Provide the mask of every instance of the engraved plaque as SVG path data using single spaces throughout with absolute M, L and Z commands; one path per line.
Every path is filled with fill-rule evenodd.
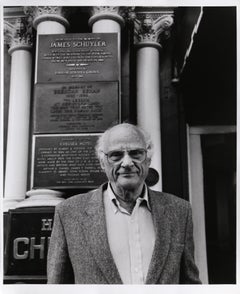
M 69 34 L 47 35 L 39 35 L 39 42 L 37 66 L 37 83 L 46 83 L 90 81 L 119 81 L 118 46 L 118 37 L 117 33 L 86 33 L 84 34 Z
M 101 169 L 99 162 L 95 154 L 95 145 L 99 135 L 68 135 L 54 136 L 49 135 L 47 136 L 36 136 L 35 139 L 34 158 L 33 177 L 33 187 L 38 188 L 42 187 L 47 188 L 56 188 L 54 189 L 63 188 L 95 188 L 97 187 L 107 180 L 105 174 Z
M 34 124 L 34 133 L 53 133 L 96 132 L 102 132 L 106 129 L 111 126 L 113 122 L 119 122 L 118 82 L 92 82 L 88 83 L 68 84 L 39 84 L 35 86 Z

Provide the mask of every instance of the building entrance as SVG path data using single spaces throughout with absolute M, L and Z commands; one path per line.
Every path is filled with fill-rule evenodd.
M 196 260 L 199 266 L 201 276 L 203 283 L 216 284 L 232 284 L 236 283 L 236 136 L 235 127 L 229 126 L 219 126 L 215 127 L 193 127 L 189 128 L 189 167 L 190 199 L 193 209 L 194 232 L 196 249 Z

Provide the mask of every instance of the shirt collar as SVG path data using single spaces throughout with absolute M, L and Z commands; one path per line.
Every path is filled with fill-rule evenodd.
M 112 208 L 114 209 L 114 213 L 115 213 L 119 210 L 123 211 L 122 210 L 123 208 L 122 209 L 115 195 L 110 184 L 111 183 L 108 183 L 107 192 L 107 194 L 112 204 Z M 144 184 L 144 193 L 143 197 L 138 197 L 137 200 L 138 201 L 140 202 L 139 205 L 144 201 L 146 202 L 148 210 L 151 212 L 151 207 L 150 207 L 148 191 L 146 184 Z

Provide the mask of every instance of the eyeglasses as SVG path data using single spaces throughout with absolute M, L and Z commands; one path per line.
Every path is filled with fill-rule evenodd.
M 134 149 L 130 150 L 113 150 L 107 153 L 105 153 L 102 151 L 107 158 L 109 163 L 118 163 L 124 158 L 124 154 L 127 152 L 129 156 L 135 162 L 141 163 L 142 162 L 146 159 L 147 150 L 143 149 Z

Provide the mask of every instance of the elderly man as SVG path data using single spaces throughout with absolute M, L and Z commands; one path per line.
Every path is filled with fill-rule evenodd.
M 96 147 L 101 166 L 109 181 L 96 190 L 87 193 L 74 196 L 59 204 L 56 208 L 54 224 L 48 255 L 48 283 L 106 284 L 156 284 L 201 283 L 199 279 L 198 270 L 194 262 L 194 247 L 193 243 L 191 209 L 188 202 L 169 194 L 152 191 L 146 186 L 145 182 L 151 160 L 152 148 L 151 140 L 145 132 L 133 125 L 124 123 L 113 127 L 105 132 L 100 138 Z

